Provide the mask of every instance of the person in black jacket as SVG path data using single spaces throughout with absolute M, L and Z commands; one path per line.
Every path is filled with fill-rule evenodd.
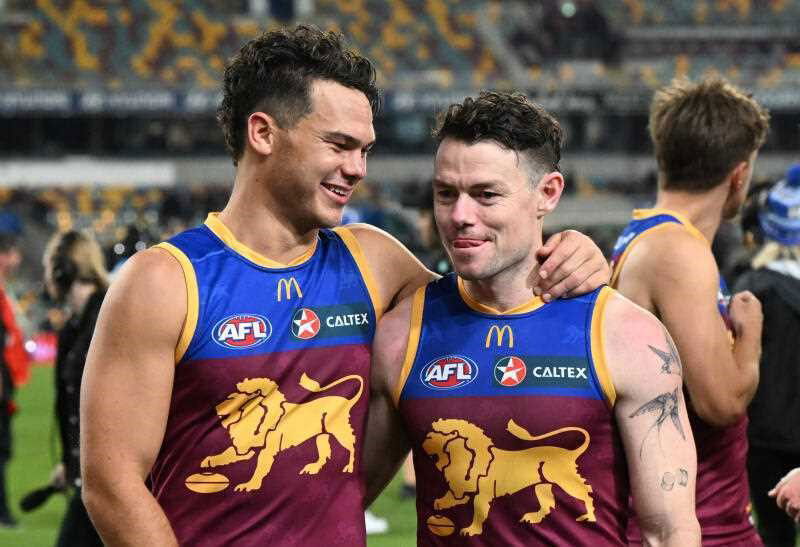
M 55 371 L 56 397 L 56 412 L 62 449 L 62 460 L 53 471 L 52 481 L 55 486 L 74 489 L 58 537 L 57 546 L 101 546 L 102 542 L 91 522 L 81 499 L 81 489 L 79 447 L 79 400 L 81 379 L 86 358 L 100 308 L 108 286 L 108 274 L 101 249 L 93 237 L 85 232 L 69 231 L 54 236 L 47 245 L 44 256 L 45 289 L 54 301 L 65 307 L 68 319 L 59 331 Z
M 800 197 L 800 163 L 790 169 L 785 180 L 779 182 L 767 193 L 753 197 L 758 216 L 743 214 L 743 229 L 746 241 L 752 237 L 757 247 L 750 261 L 750 269 L 737 278 L 735 291 L 749 290 L 761 301 L 763 310 L 762 353 L 760 364 L 760 383 L 748 410 L 750 421 L 748 431 L 750 447 L 748 455 L 748 475 L 752 499 L 758 518 L 759 533 L 767 546 L 795 546 L 796 526 L 767 494 L 775 484 L 800 462 L 800 348 L 797 344 L 800 339 Z M 747 222 L 747 218 L 757 218 L 757 222 Z

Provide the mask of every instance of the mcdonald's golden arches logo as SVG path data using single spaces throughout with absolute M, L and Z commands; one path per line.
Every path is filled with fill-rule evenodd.
M 277 301 L 282 302 L 282 296 L 285 295 L 286 300 L 292 299 L 292 288 L 296 292 L 298 297 L 302 297 L 303 295 L 300 287 L 297 281 L 293 276 L 289 278 L 283 278 L 278 281 L 277 288 Z
M 508 348 L 514 348 L 514 336 L 512 328 L 508 325 L 504 325 L 501 327 L 497 325 L 492 325 L 487 334 L 485 340 L 485 348 L 490 348 L 493 338 L 496 338 L 498 348 L 499 347 L 503 347 L 506 334 L 508 334 Z

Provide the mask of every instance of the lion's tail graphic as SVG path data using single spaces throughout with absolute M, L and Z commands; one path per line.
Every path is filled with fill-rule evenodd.
M 580 432 L 584 437 L 584 442 L 577 448 L 573 451 L 580 455 L 585 451 L 589 444 L 590 437 L 588 432 L 584 429 L 579 427 L 565 427 L 537 436 L 532 435 L 526 430 L 514 422 L 511 418 L 507 425 L 507 430 L 513 435 L 523 440 L 532 441 L 536 441 L 551 437 L 564 432 L 571 431 Z
M 348 399 L 353 403 L 359 400 L 363 391 L 364 383 L 363 379 L 358 375 L 349 375 L 338 379 L 324 386 L 320 386 L 319 382 L 311 378 L 304 372 L 301 377 L 299 384 L 305 389 L 312 392 L 320 392 L 325 391 L 347 381 L 354 380 L 359 381 L 359 387 L 357 392 L 352 398 Z

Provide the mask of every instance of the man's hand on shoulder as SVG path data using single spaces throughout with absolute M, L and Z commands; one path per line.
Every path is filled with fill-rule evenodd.
M 590 292 L 609 281 L 611 272 L 607 261 L 597 245 L 587 236 L 575 230 L 567 230 L 553 235 L 537 250 L 536 255 L 540 263 L 534 282 L 534 290 L 546 301 L 561 297 L 576 296 Z

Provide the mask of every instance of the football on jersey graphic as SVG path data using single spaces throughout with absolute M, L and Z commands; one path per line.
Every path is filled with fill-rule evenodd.
M 233 314 L 217 322 L 212 331 L 212 337 L 217 344 L 232 349 L 248 349 L 261 345 L 269 339 L 272 333 L 272 326 L 268 319 L 260 315 L 254 314 Z
M 567 433 L 579 433 L 584 439 L 577 448 L 564 448 L 552 445 L 538 445 L 519 450 L 505 450 L 496 446 L 480 427 L 462 419 L 440 419 L 433 422 L 422 444 L 423 450 L 433 458 L 435 466 L 442 474 L 447 489 L 442 496 L 434 500 L 433 510 L 439 512 L 472 501 L 472 522 L 460 530 L 460 534 L 466 536 L 481 535 L 485 521 L 491 518 L 490 508 L 494 498 L 511 495 L 529 487 L 536 500 L 530 504 L 539 509 L 521 515 L 520 522 L 536 525 L 543 521 L 556 507 L 553 485 L 557 485 L 567 494 L 583 503 L 586 512 L 577 516 L 576 521 L 596 521 L 591 485 L 580 475 L 577 461 L 590 445 L 590 434 L 581 427 L 565 427 L 540 435 L 533 435 L 509 418 L 506 430 L 520 440 L 534 442 Z M 440 526 L 431 532 L 440 535 Z
M 427 387 L 438 390 L 459 388 L 473 381 L 477 376 L 478 372 L 478 368 L 474 361 L 465 356 L 453 355 L 449 355 L 435 359 L 426 364 L 422 369 L 420 373 L 420 380 Z
M 311 393 L 321 393 L 349 381 L 357 390 L 351 398 L 335 395 L 326 395 L 300 403 L 289 403 L 276 382 L 268 378 L 248 378 L 236 383 L 236 390 L 216 406 L 216 412 L 231 441 L 231 445 L 221 452 L 204 458 L 199 467 L 206 469 L 229 465 L 256 458 L 253 474 L 249 480 L 234 487 L 234 491 L 251 491 L 260 489 L 264 478 L 268 476 L 276 459 L 283 452 L 313 439 L 317 449 L 317 459 L 304 465 L 299 474 L 316 475 L 331 458 L 331 436 L 349 453 L 348 462 L 340 472 L 353 474 L 356 439 L 350 419 L 351 410 L 361 397 L 364 387 L 363 377 L 356 375 L 344 376 L 323 386 L 303 373 L 298 384 Z M 218 492 L 228 486 L 225 477 L 215 472 L 196 474 L 186 479 L 187 488 L 198 493 Z

